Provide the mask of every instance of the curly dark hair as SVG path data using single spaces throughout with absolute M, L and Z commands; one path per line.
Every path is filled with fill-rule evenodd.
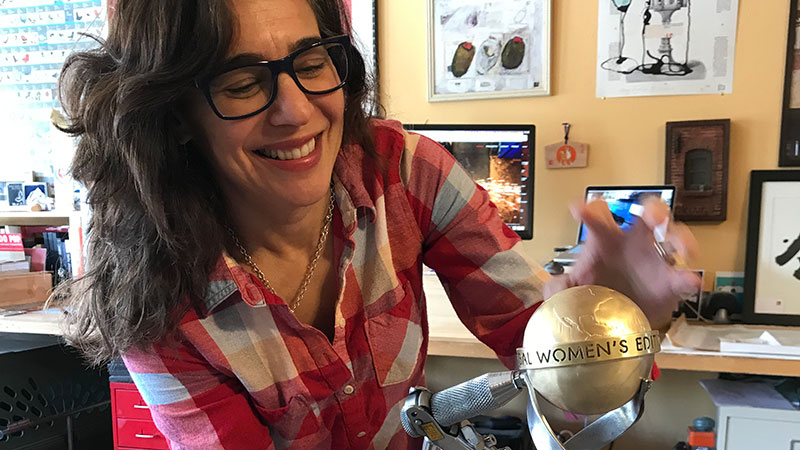
M 190 309 L 200 307 L 209 274 L 226 245 L 225 206 L 208 162 L 191 149 L 192 143 L 182 145 L 176 112 L 182 99 L 195 87 L 195 80 L 207 77 L 227 58 L 237 24 L 227 0 L 119 0 L 114 8 L 107 40 L 97 39 L 99 48 L 75 53 L 68 58 L 61 72 L 59 93 L 69 124 L 61 130 L 79 137 L 71 175 L 88 187 L 88 201 L 93 211 L 86 247 L 88 266 L 84 277 L 58 285 L 49 302 L 67 309 L 65 333 L 68 343 L 79 348 L 90 363 L 101 364 L 135 346 L 143 349 L 156 342 L 178 338 L 177 324 Z M 378 105 L 361 56 L 355 48 L 350 56 L 350 72 L 344 89 L 345 101 L 343 144 L 360 143 L 369 156 L 376 157 L 369 128 L 371 105 Z M 348 15 L 340 0 L 307 0 L 317 20 L 322 37 L 350 34 Z

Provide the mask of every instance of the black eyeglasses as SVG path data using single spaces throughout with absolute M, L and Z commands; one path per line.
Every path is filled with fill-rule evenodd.
M 289 74 L 301 91 L 307 94 L 318 95 L 330 93 L 345 86 L 348 75 L 348 55 L 351 45 L 349 36 L 343 35 L 323 39 L 306 47 L 297 50 L 279 60 L 250 63 L 219 73 L 204 82 L 197 84 L 203 91 L 210 106 L 217 116 L 225 120 L 233 120 L 247 118 L 266 110 L 273 102 L 277 95 L 278 76 L 284 72 Z

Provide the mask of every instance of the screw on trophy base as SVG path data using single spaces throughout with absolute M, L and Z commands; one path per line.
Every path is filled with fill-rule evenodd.
M 523 347 L 517 350 L 517 365 L 527 386 L 530 400 L 528 408 L 528 424 L 533 442 L 538 450 L 581 449 L 599 449 L 609 444 L 636 422 L 643 412 L 644 396 L 652 382 L 649 378 L 655 355 L 660 349 L 660 337 L 658 331 L 652 331 L 645 315 L 635 303 L 620 293 L 600 286 L 581 286 L 568 289 L 556 294 L 540 306 L 529 321 L 524 334 Z M 542 413 L 540 398 L 566 411 L 586 415 L 604 414 L 562 444 L 557 438 Z

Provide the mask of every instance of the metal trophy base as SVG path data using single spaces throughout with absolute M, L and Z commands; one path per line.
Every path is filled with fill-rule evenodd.
M 533 387 L 533 386 L 524 374 L 530 399 L 527 410 L 528 425 L 531 437 L 537 450 L 598 450 L 610 444 L 631 427 L 640 417 L 644 410 L 644 396 L 652 384 L 652 380 L 642 380 L 639 389 L 630 401 L 616 409 L 606 413 L 574 435 L 562 444 L 556 436 L 553 430 L 542 413 L 539 402 L 542 397 Z

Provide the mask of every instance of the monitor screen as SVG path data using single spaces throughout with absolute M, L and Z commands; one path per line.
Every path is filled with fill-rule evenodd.
M 586 202 L 602 199 L 606 201 L 616 223 L 625 231 L 631 228 L 643 210 L 643 202 L 650 197 L 659 197 L 672 209 L 675 192 L 675 186 L 590 186 L 586 188 L 585 197 Z M 582 223 L 579 230 L 578 240 L 579 244 L 586 240 L 588 232 L 586 226 Z
M 480 186 L 486 190 L 504 222 L 523 239 L 531 239 L 533 232 L 533 159 L 535 144 L 535 127 L 531 125 L 429 125 L 405 125 L 406 129 L 425 136 L 439 143 L 452 154 Z

